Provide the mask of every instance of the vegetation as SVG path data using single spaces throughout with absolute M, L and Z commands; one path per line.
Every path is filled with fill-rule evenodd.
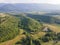
M 18 15 L 16 16 L 20 18 L 19 25 L 20 29 L 23 29 L 27 31 L 25 32 L 36 32 L 41 31 L 41 30 L 43 26 L 42 24 L 35 20 L 31 18 L 27 17 L 23 15 Z
M 19 32 L 18 27 L 18 19 L 12 16 L 6 16 L 8 17 L 4 17 L 4 22 L 3 20 L 2 22 L 1 20 L 0 29 L 0 42 L 4 42 L 4 41 L 12 39 L 16 36 L 17 36 Z M 3 18 L 1 19 L 2 20 Z
M 47 43 L 47 45 L 49 41 L 50 42 L 51 40 L 52 44 L 53 45 L 58 45 L 56 44 L 60 41 L 59 37 L 60 39 L 60 33 L 57 33 L 57 34 L 53 32 L 48 32 L 50 33 L 47 32 L 46 34 L 41 37 L 40 37 L 36 39 L 32 37 L 34 36 L 30 35 L 26 35 L 26 38 L 23 38 L 14 45 L 20 45 L 18 44 L 25 45 L 41 45 L 45 43 Z M 37 36 L 37 35 L 36 34 L 36 36 Z M 53 42 L 52 43 L 52 41 L 53 41 Z
M 0 16 L 0 44 L 1 42 L 5 42 L 5 44 L 4 45 L 6 44 L 6 45 L 48 45 L 49 44 L 49 45 L 59 45 L 60 43 L 59 42 L 60 42 L 60 26 L 59 23 L 56 23 L 56 19 L 58 20 L 57 18 L 54 17 L 51 17 L 51 16 L 37 15 L 37 16 L 35 14 L 34 15 L 28 14 L 28 15 L 27 14 L 25 15 L 25 14 L 14 15 L 13 17 L 12 15 L 8 14 L 7 16 L 6 14 L 2 14 L 6 16 Z M 46 24 L 46 23 L 49 23 L 49 24 Z M 8 40 L 10 40 L 9 42 Z M 2 43 L 1 45 L 3 45 Z M 60 19 L 59 20 L 60 20 Z M 7 42 L 6 41 L 7 41 Z M 8 43 L 7 43 L 8 42 Z M 10 43 L 11 42 L 11 43 Z
M 42 14 L 44 15 L 38 14 L 27 14 L 27 16 L 36 20 L 40 22 L 52 24 L 60 24 L 60 17 L 59 19 L 60 16 L 59 15 L 49 14 Z

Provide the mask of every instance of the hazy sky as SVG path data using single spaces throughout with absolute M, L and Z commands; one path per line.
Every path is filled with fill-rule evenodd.
M 54 4 L 60 4 L 60 0 L 0 0 L 0 3 L 43 3 Z

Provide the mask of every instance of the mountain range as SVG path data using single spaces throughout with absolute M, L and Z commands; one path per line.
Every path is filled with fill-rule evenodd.
M 35 11 L 39 12 L 40 11 L 53 12 L 59 12 L 60 10 L 60 5 L 56 5 L 48 4 L 34 4 L 36 3 L 26 4 L 22 3 L 10 4 L 6 3 L 8 4 L 4 3 L 0 3 L 0 12 L 26 12 Z

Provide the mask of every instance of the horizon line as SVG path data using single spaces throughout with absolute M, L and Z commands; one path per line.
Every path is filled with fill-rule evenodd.
M 44 3 L 0 3 L 1 4 L 45 4 L 56 5 L 60 5 L 60 4 L 56 4 Z

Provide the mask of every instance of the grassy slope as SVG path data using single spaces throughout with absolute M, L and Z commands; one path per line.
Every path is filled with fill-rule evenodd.
M 60 25 L 52 24 L 44 24 L 44 25 L 49 27 L 49 28 L 55 32 L 58 32 L 56 33 L 60 32 Z
M 1 43 L 0 44 L 1 45 L 13 45 L 18 41 L 24 37 L 26 36 L 24 35 L 20 35 L 16 36 L 14 39 Z
M 6 19 L 2 22 L 1 21 L 0 28 L 0 35 L 1 33 L 0 38 L 1 43 L 2 42 L 12 39 L 16 36 L 17 36 L 18 32 L 18 19 L 15 17 L 7 15 L 9 16 L 6 17 L 4 17 L 8 19 Z M 8 17 L 9 18 L 7 18 L 7 17 Z
M 21 40 L 23 38 L 25 38 L 25 35 L 20 33 L 20 34 L 13 39 L 2 43 L 0 43 L 0 45 L 13 45 L 17 42 Z M 33 38 L 36 39 L 43 36 L 44 35 L 46 34 L 44 32 L 40 32 L 35 34 L 34 33 Z
M 16 17 L 20 18 L 19 27 L 27 31 L 27 32 L 36 31 L 41 31 L 42 25 L 42 24 L 35 20 L 26 16 L 22 15 L 17 15 Z
M 25 35 L 18 35 L 18 36 L 11 40 L 1 43 L 0 45 L 13 45 L 15 43 L 20 40 L 18 40 L 25 36 Z M 34 20 L 26 17 L 26 18 L 24 17 L 25 19 L 28 20 L 27 22 L 28 22 L 28 24 L 32 23 L 30 26 L 35 26 L 35 25 L 38 25 L 36 26 L 38 28 L 39 27 L 40 30 L 40 27 L 41 27 L 40 23 Z M 36 36 L 37 39 L 39 37 L 40 34 L 42 36 L 41 33 L 43 33 L 43 36 L 46 33 L 40 32 L 36 34 L 35 33 L 33 37 L 35 37 Z M 6 21 L 8 21 L 8 20 L 4 21 L 4 23 L 1 24 L 4 25 L 4 23 L 8 23 Z M 32 23 L 33 21 L 34 23 Z M 29 21 L 29 20 L 31 20 Z M 10 18 L 11 19 L 11 18 Z M 31 22 L 30 21 L 31 21 Z M 32 28 L 32 27 L 31 27 Z M 34 28 L 33 29 L 34 29 Z M 21 33 L 21 32 L 20 32 Z
M 18 36 L 11 40 L 1 43 L 0 45 L 14 45 L 14 42 L 15 44 L 18 40 L 19 42 L 19 38 L 20 40 L 21 38 L 26 36 L 25 35 L 21 35 L 19 34 Z M 60 25 L 56 25 L 50 24 L 52 25 L 48 24 L 43 24 L 49 27 L 51 29 L 56 32 L 60 32 Z M 44 35 L 46 33 L 42 32 L 40 32 L 38 33 L 33 35 L 33 38 L 37 37 L 35 38 L 37 38 Z M 47 44 L 52 45 L 53 45 L 53 42 L 51 41 L 47 43 L 43 43 L 42 45 L 49 45 Z M 56 45 L 60 44 L 60 43 L 59 41 Z M 42 35 L 41 36 L 41 34 L 42 34 Z
M 48 27 L 55 32 L 58 33 L 60 32 L 60 25 L 54 24 L 43 24 Z M 53 41 L 48 41 L 50 42 L 42 43 L 42 45 L 60 45 L 60 40 L 59 42 L 55 44 Z
M 33 39 L 39 39 L 37 38 L 41 37 L 45 35 L 45 32 L 39 32 L 33 35 Z
M 14 42 L 15 44 L 18 40 L 19 42 L 19 38 L 20 40 L 21 38 L 26 36 L 25 35 L 19 35 L 13 39 L 0 44 L 1 45 L 14 45 Z M 37 38 L 44 35 L 46 33 L 40 32 L 38 33 L 33 35 L 33 39 L 35 36 Z M 55 25 L 44 24 L 50 27 L 51 28 L 55 28 L 52 30 L 56 29 L 60 28 L 59 27 Z M 50 41 L 46 43 L 42 43 L 42 45 L 49 45 L 47 44 L 52 45 L 53 45 L 53 41 Z M 60 43 L 59 41 L 56 45 L 59 45 Z M 59 32 L 59 31 L 60 30 L 56 31 Z M 41 34 L 42 34 L 42 35 L 41 36 Z

